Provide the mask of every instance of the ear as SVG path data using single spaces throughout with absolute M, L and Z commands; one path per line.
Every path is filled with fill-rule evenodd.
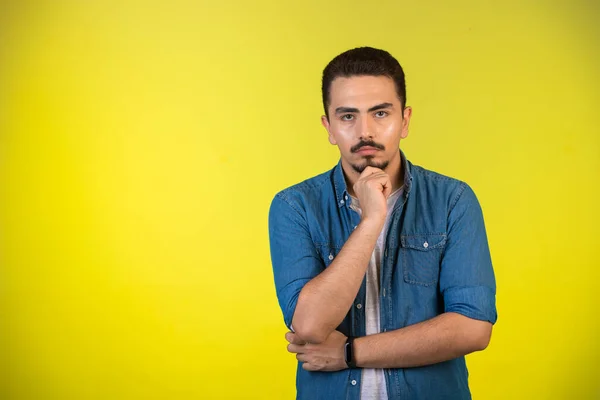
M 330 125 L 327 116 L 323 115 L 322 117 L 321 115 L 321 122 L 323 126 L 324 126 L 328 133 L 328 137 L 329 141 L 332 145 L 337 145 L 337 142 L 331 132 L 330 127 Z
M 400 134 L 401 139 L 405 139 L 408 135 L 409 131 L 408 130 L 410 121 L 412 114 L 412 108 L 410 107 L 405 107 L 404 111 L 403 112 L 403 118 L 401 136 Z

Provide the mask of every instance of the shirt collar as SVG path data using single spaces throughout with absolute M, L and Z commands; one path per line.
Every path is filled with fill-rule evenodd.
M 347 204 L 350 198 L 348 192 L 342 165 L 341 158 L 333 171 L 334 189 L 338 207 L 341 207 Z M 406 158 L 402 150 L 400 150 L 401 157 L 401 161 L 404 171 L 404 187 L 403 196 L 407 198 L 412 186 L 412 182 L 411 165 Z

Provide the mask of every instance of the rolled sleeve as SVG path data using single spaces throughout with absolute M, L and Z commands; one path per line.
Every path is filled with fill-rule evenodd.
M 291 329 L 291 324 L 299 295 L 304 285 L 323 271 L 325 267 L 312 241 L 308 225 L 299 206 L 292 203 L 283 193 L 279 193 L 272 202 L 269 213 L 269 232 L 271 259 L 277 296 L 286 326 Z
M 440 275 L 440 289 L 443 295 L 445 312 L 455 312 L 474 319 L 488 321 L 493 324 L 497 321 L 497 313 L 495 304 L 496 284 L 481 207 L 472 189 L 464 183 L 458 191 L 454 205 L 451 209 L 448 220 L 448 239 L 442 260 Z
M 495 307 L 495 295 L 489 287 L 480 286 L 473 287 L 451 288 L 446 290 L 444 294 L 445 312 L 453 312 L 458 313 L 473 319 L 488 321 L 494 324 L 497 319 L 497 315 Z

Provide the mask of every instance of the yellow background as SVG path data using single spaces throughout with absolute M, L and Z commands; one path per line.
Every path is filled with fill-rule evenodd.
M 409 138 L 400 144 L 412 162 L 469 182 L 478 195 L 484 211 L 497 278 L 499 319 L 489 349 L 468 357 L 474 399 L 590 399 L 600 397 L 598 328 L 600 131 L 599 127 L 600 7 L 596 1 L 412 2 L 320 1 L 287 2 L 263 1 L 96 1 L 0 2 L 0 399 L 291 399 L 295 393 L 295 359 L 285 351 L 285 329 L 275 296 L 268 246 L 267 211 L 276 191 L 334 166 L 338 150 L 328 144 L 321 122 L 320 80 L 322 69 L 331 58 L 349 48 L 366 45 L 387 49 L 401 61 L 407 76 L 408 104 L 415 108 Z

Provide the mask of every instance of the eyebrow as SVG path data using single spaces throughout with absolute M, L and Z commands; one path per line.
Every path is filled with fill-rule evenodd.
M 337 107 L 335 111 L 336 114 L 345 113 L 357 113 L 360 111 L 356 108 L 350 107 Z M 378 111 L 379 110 L 393 107 L 393 103 L 383 103 L 376 105 L 368 109 L 368 112 Z

